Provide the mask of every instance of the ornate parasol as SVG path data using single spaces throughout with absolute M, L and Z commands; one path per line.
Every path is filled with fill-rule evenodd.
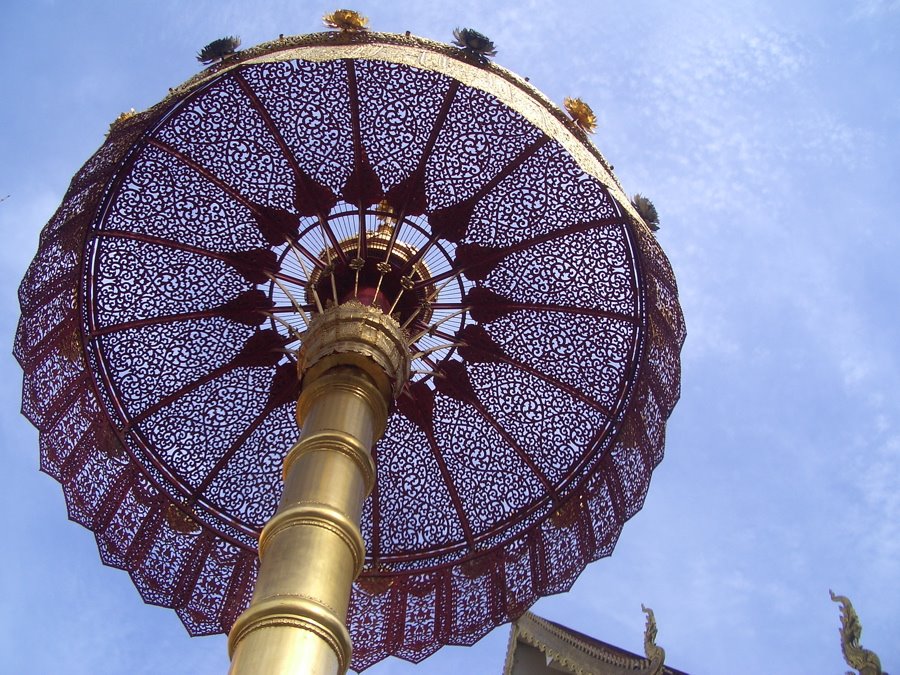
M 538 597 L 567 590 L 587 563 L 611 553 L 623 523 L 641 508 L 652 470 L 662 458 L 665 423 L 678 397 L 683 322 L 671 269 L 654 237 L 581 127 L 521 79 L 472 52 L 408 36 L 350 31 L 284 38 L 225 57 L 145 112 L 124 115 L 111 125 L 107 141 L 76 175 L 58 211 L 42 232 L 39 250 L 20 288 L 22 314 L 14 351 L 25 372 L 23 412 L 40 431 L 41 468 L 62 483 L 71 517 L 95 533 L 103 563 L 128 570 L 145 601 L 174 608 L 192 635 L 230 631 L 236 671 L 265 635 L 306 635 L 339 669 L 349 664 L 343 616 L 353 644 L 352 667 L 360 671 L 390 654 L 418 662 L 445 644 L 471 644 L 495 626 L 520 616 Z

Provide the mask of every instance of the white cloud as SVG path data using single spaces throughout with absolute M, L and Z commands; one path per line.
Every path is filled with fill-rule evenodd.
M 815 165 L 839 165 L 843 168 L 852 170 L 868 163 L 876 140 L 875 135 L 870 131 L 853 126 L 840 119 L 831 111 L 812 108 L 803 117 L 791 120 L 787 128 L 786 140 L 792 139 L 793 143 L 788 142 L 781 153 L 784 160 L 792 159 Z

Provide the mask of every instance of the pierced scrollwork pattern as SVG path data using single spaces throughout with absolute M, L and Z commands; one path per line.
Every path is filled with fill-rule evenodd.
M 393 415 L 383 440 L 378 444 L 375 457 L 377 465 L 378 495 L 391 495 L 389 499 L 378 499 L 378 522 L 373 524 L 378 535 L 377 550 L 379 559 L 401 558 L 405 555 L 415 555 L 432 542 L 441 541 L 454 546 L 465 546 L 465 534 L 460 518 L 447 516 L 454 513 L 453 496 L 443 478 L 439 461 L 425 433 L 402 415 Z M 410 467 L 409 451 L 412 447 L 416 449 L 415 463 Z M 373 516 L 369 514 L 367 521 L 372 522 Z
M 484 327 L 486 331 L 495 341 L 504 340 L 505 353 L 515 361 L 590 398 L 599 409 L 611 414 L 621 393 L 618 386 L 629 366 L 629 349 L 633 344 L 637 330 L 634 324 L 619 320 L 559 312 L 522 310 L 497 319 Z M 540 337 L 540 347 L 533 344 Z
M 356 64 L 361 133 L 369 161 L 382 182 L 382 187 L 388 192 L 417 170 L 425 158 L 424 154 L 439 114 L 450 89 L 450 81 L 433 73 L 383 62 L 363 61 Z
M 540 148 L 511 174 L 506 177 L 478 203 L 467 231 L 466 241 L 484 246 L 499 247 L 518 245 L 584 223 L 595 229 L 599 221 L 620 219 L 620 211 L 615 202 L 601 184 L 587 175 L 567 152 L 556 143 L 551 142 Z M 504 223 L 502 228 L 495 227 L 497 223 Z
M 227 262 L 182 249 L 169 247 L 162 242 L 147 242 L 116 236 L 103 236 L 96 239 L 94 264 L 98 269 L 92 280 L 92 317 L 97 328 L 105 328 L 115 325 L 121 326 L 148 319 L 186 315 L 219 307 L 249 288 L 249 284 Z
M 102 223 L 103 228 L 149 236 L 170 230 L 174 224 L 179 224 L 179 243 L 214 252 L 257 249 L 265 245 L 251 211 L 215 182 L 197 180 L 197 172 L 189 166 L 179 162 L 173 162 L 167 152 L 149 145 L 136 160 L 128 181 L 123 183 L 107 217 Z M 157 199 L 149 201 L 142 196 L 149 192 L 155 194 Z
M 346 63 L 337 61 L 318 64 L 300 61 L 288 61 L 279 63 L 265 64 L 242 71 L 242 76 L 259 99 L 265 114 L 269 117 L 299 166 L 316 181 L 327 186 L 336 194 L 343 188 L 354 166 L 354 152 L 350 114 L 350 97 Z
M 22 316 L 13 349 L 25 372 L 22 411 L 40 430 L 41 467 L 63 485 L 70 516 L 95 533 L 103 563 L 128 570 L 146 601 L 174 608 L 192 635 L 227 631 L 249 601 L 257 571 L 256 538 L 281 496 L 281 460 L 298 434 L 293 410 L 298 391 L 295 355 L 305 323 L 321 304 L 345 301 L 359 284 L 386 294 L 412 342 L 414 374 L 392 409 L 385 434 L 373 450 L 378 478 L 360 524 L 368 552 L 362 576 L 353 588 L 348 622 L 354 645 L 353 667 L 360 670 L 391 654 L 417 662 L 445 644 L 471 644 L 497 624 L 520 616 L 539 596 L 568 589 L 587 563 L 610 554 L 624 522 L 642 506 L 652 471 L 662 458 L 665 424 L 678 398 L 684 325 L 672 271 L 654 236 L 637 220 L 608 174 L 584 169 L 592 147 L 570 155 L 574 138 L 549 137 L 535 119 L 565 119 L 531 93 L 526 111 L 494 96 L 515 85 L 492 64 L 476 73 L 453 52 L 423 43 L 419 68 L 390 57 L 391 45 L 405 38 L 363 35 L 359 42 L 383 42 L 383 61 L 368 45 L 365 60 L 325 40 L 304 60 L 302 43 L 292 55 L 255 49 L 177 90 L 159 106 L 112 125 L 107 141 L 74 178 L 62 204 L 42 233 L 39 251 L 20 288 Z
M 516 161 L 526 148 L 541 139 L 541 133 L 514 111 L 502 106 L 493 105 L 488 94 L 471 88 L 461 87 L 455 97 L 427 162 L 426 179 L 428 203 L 432 211 L 448 207 L 470 199 L 502 173 L 514 170 Z
M 517 444 L 511 444 L 487 419 L 475 406 L 443 396 L 437 396 L 434 412 L 435 434 L 440 441 L 437 449 L 446 464 L 449 478 L 455 486 L 463 505 L 461 517 L 468 525 L 473 539 L 515 520 L 515 515 L 540 499 L 543 493 L 542 475 L 532 470 L 519 454 Z
M 590 443 L 591 430 L 601 428 L 606 421 L 603 413 L 557 386 L 548 378 L 544 378 L 510 363 L 472 364 L 470 372 L 475 392 L 485 409 L 544 473 L 548 481 L 557 486 L 564 480 L 566 472 L 582 458 L 580 450 Z
M 118 386 L 123 407 L 132 415 L 137 415 L 152 405 L 178 391 L 185 382 L 195 381 L 207 373 L 209 366 L 207 355 L 210 344 L 222 343 L 224 353 L 231 357 L 252 333 L 251 329 L 219 317 L 209 317 L 185 321 L 182 327 L 188 339 L 176 345 L 166 344 L 171 327 L 168 323 L 149 324 L 138 328 L 125 328 L 97 338 L 103 350 L 115 362 L 125 365 L 118 379 Z
M 500 260 L 484 280 L 484 286 L 511 301 L 530 304 L 569 307 L 575 312 L 592 309 L 615 313 L 626 317 L 635 315 L 636 302 L 633 273 L 628 266 L 629 256 L 625 237 L 621 227 L 614 229 L 603 227 L 582 232 L 571 232 L 557 239 L 534 242 L 526 249 L 515 249 Z
M 285 447 L 289 447 L 296 439 L 297 432 L 293 406 L 285 404 L 265 415 L 259 414 L 243 432 L 253 430 L 240 446 L 232 444 L 220 460 L 222 468 L 213 474 L 207 474 L 206 479 L 209 483 L 201 496 L 215 509 L 232 514 L 242 522 L 259 531 L 273 514 L 282 488 L 280 476 Z
M 293 173 L 287 158 L 272 135 L 262 112 L 254 106 L 254 102 L 241 87 L 242 78 L 237 74 L 234 78 L 224 78 L 184 105 L 178 115 L 169 120 L 154 135 L 153 142 L 166 152 L 173 155 L 173 162 L 187 163 L 206 179 L 232 188 L 250 202 L 285 209 L 291 208 L 295 201 Z

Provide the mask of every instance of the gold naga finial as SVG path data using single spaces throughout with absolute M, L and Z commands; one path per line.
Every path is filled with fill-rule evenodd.
M 334 29 L 338 29 L 344 32 L 359 32 L 367 30 L 369 19 L 354 10 L 344 9 L 338 9 L 324 16 L 323 21 L 326 27 Z
M 566 97 L 563 102 L 566 109 L 572 118 L 576 126 L 587 133 L 594 133 L 597 125 L 597 119 L 595 114 L 589 105 L 579 98 L 572 98 Z
M 841 624 L 840 631 L 842 652 L 847 664 L 856 669 L 860 675 L 885 675 L 881 668 L 880 660 L 874 652 L 863 648 L 859 642 L 862 630 L 861 622 L 850 600 L 845 596 L 836 594 L 829 589 L 831 600 L 841 604 Z M 855 675 L 848 671 L 848 675 Z
M 644 637 L 644 648 L 646 657 L 650 662 L 650 667 L 646 672 L 650 675 L 662 675 L 664 671 L 665 651 L 663 648 L 656 645 L 657 630 L 657 626 L 654 613 L 652 609 L 644 606 L 642 602 L 641 606 L 642 610 L 647 616 Z

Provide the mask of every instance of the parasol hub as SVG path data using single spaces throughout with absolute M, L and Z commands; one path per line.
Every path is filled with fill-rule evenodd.
M 331 261 L 329 268 L 313 270 L 306 286 L 307 302 L 312 302 L 313 289 L 321 299 L 336 296 L 343 303 L 353 300 L 365 306 L 373 306 L 394 317 L 402 324 L 415 315 L 418 322 L 427 325 L 432 315 L 430 305 L 436 296 L 434 284 L 430 282 L 432 275 L 426 263 L 421 260 L 417 249 L 397 238 L 391 221 L 386 219 L 377 230 L 366 232 L 365 237 L 350 237 L 339 242 L 340 255 L 334 246 L 320 252 L 319 259 Z M 330 278 L 333 274 L 334 289 Z

